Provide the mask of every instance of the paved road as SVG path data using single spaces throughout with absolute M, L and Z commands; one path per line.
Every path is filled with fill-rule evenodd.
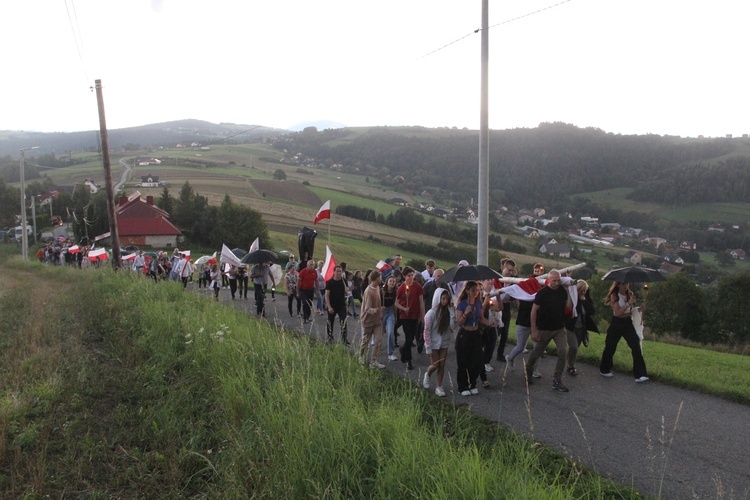
M 644 495 L 656 495 L 671 499 L 698 498 L 750 498 L 750 407 L 652 381 L 637 385 L 629 374 L 617 373 L 613 379 L 602 378 L 594 365 L 581 365 L 578 377 L 563 377 L 570 393 L 558 393 L 551 390 L 551 376 L 555 361 L 554 356 L 540 359 L 539 369 L 544 376 L 527 390 L 519 357 L 515 370 L 504 370 L 505 364 L 493 361 L 496 370 L 488 374 L 492 388 L 480 390 L 479 396 L 462 397 L 455 392 L 455 352 L 451 347 L 445 386 L 449 398 L 457 404 L 467 405 L 474 411 L 560 451 L 621 484 L 631 485 Z M 321 339 L 325 337 L 325 318 L 317 315 L 312 324 L 302 325 L 300 319 L 288 317 L 285 295 L 278 294 L 275 302 L 267 301 L 267 316 L 270 321 Z M 414 349 L 414 371 L 407 371 L 399 361 L 387 362 L 382 355 L 381 362 L 387 363 L 387 370 L 418 384 L 429 363 L 426 354 L 418 355 Z M 231 301 L 228 290 L 222 290 L 221 301 L 254 315 L 253 299 Z M 359 331 L 354 319 L 350 318 L 349 332 Z

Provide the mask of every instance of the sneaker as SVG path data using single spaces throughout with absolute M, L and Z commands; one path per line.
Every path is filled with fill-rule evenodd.
M 465 390 L 460 393 L 461 396 L 470 396 L 471 394 L 472 393 L 468 390 Z
M 650 379 L 646 376 L 642 376 L 640 377 L 635 379 L 635 382 L 638 383 L 642 383 L 647 381 Z
M 407 364 L 407 370 L 413 370 L 414 368 L 410 360 Z
M 479 393 L 478 389 L 477 388 L 473 388 L 470 390 L 470 394 L 474 395 L 478 395 Z
M 428 373 L 425 373 L 424 375 L 422 384 L 425 389 L 429 389 L 430 387 L 430 378 Z
M 370 367 L 372 368 L 379 369 L 384 369 L 385 367 L 385 365 L 376 361 L 374 361 L 370 363 Z
M 529 352 L 529 350 L 525 348 L 523 351 L 523 354 L 525 354 Z
M 446 395 L 445 391 L 444 390 L 441 386 L 437 386 L 435 390 L 435 394 L 440 397 L 445 397 Z
M 605 372 L 600 372 L 600 375 L 607 378 L 611 378 L 613 377 L 613 373 L 612 372 L 608 372 L 604 373 Z
M 568 367 L 567 370 L 568 374 L 572 376 L 576 376 L 578 373 L 576 368 L 574 367 Z
M 486 372 L 489 372 L 494 371 L 494 368 L 489 364 L 485 364 L 484 367 Z
M 553 390 L 560 392 L 569 392 L 569 389 L 563 385 L 563 384 L 560 379 L 556 379 L 554 380 L 553 381 Z
M 540 373 L 536 370 L 534 370 L 532 374 L 532 377 L 535 378 L 540 378 L 542 377 Z
M 388 356 L 388 360 L 390 361 L 394 361 L 398 359 L 398 357 L 393 354 L 392 354 Z

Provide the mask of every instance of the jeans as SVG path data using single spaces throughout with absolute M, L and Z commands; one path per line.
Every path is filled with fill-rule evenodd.
M 621 318 L 613 317 L 612 321 L 608 329 L 605 341 L 605 345 L 600 364 L 600 373 L 610 373 L 613 365 L 613 357 L 620 339 L 624 337 L 631 350 L 633 361 L 633 373 L 635 378 L 639 378 L 647 375 L 646 367 L 641 348 L 640 340 L 633 326 L 631 318 Z
M 479 376 L 482 359 L 482 346 L 481 333 L 478 331 L 467 331 L 461 328 L 457 335 L 455 344 L 457 368 L 457 379 L 458 391 L 461 392 L 476 388 L 476 381 Z
M 346 344 L 348 343 L 347 336 L 347 309 L 345 303 L 343 306 L 333 312 L 328 312 L 327 329 L 328 342 L 333 342 L 333 324 L 334 320 L 337 315 L 339 316 L 339 320 L 341 332 L 341 339 L 342 343 Z
M 567 367 L 571 368 L 575 367 L 575 363 L 577 358 L 578 347 L 580 344 L 577 336 L 575 331 L 566 329 L 567 339 L 567 345 L 568 349 L 567 356 Z
M 314 289 L 307 290 L 301 289 L 299 291 L 303 309 L 303 319 L 306 321 L 310 319 L 311 315 L 311 310 L 315 293 Z
M 412 360 L 412 343 L 415 337 L 419 320 L 415 319 L 402 319 L 401 322 L 405 336 L 405 340 L 403 344 L 400 348 L 401 360 L 404 363 L 410 363 Z
M 323 311 L 325 310 L 323 292 L 317 289 L 316 288 L 314 292 L 317 300 L 316 309 L 319 311 Z M 312 300 L 311 302 L 311 308 L 312 306 Z
M 290 293 L 288 296 L 288 309 L 291 317 L 292 316 L 294 315 L 293 310 L 293 304 L 296 299 L 296 312 L 299 317 L 301 306 L 301 299 L 297 297 L 296 293 Z
M 263 288 L 263 284 L 254 284 L 254 295 L 256 307 L 256 314 L 260 316 L 261 315 L 265 316 L 264 311 L 264 301 L 265 297 Z M 232 294 L 232 298 L 234 298 L 234 291 Z
M 516 336 L 517 340 L 514 348 L 508 356 L 506 357 L 507 361 L 512 362 L 517 356 L 523 352 L 527 345 L 531 330 L 529 326 L 516 325 Z
M 395 322 L 395 316 L 394 307 L 392 306 L 384 309 L 383 311 L 382 322 L 384 331 L 387 337 L 387 352 L 390 357 L 394 354 L 395 346 L 394 330 Z

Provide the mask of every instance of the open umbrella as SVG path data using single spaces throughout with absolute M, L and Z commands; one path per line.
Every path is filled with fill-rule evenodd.
M 248 252 L 240 248 L 234 248 L 230 250 L 238 259 L 242 259 Z
M 199 258 L 195 261 L 195 265 L 198 266 L 205 264 L 209 263 L 207 262 L 213 257 L 210 255 L 204 255 Z
M 270 262 L 274 261 L 278 258 L 276 254 L 272 251 L 263 249 L 259 249 L 244 256 L 241 260 L 242 263 L 247 264 L 254 264 L 259 263 Z
M 610 271 L 602 277 L 602 280 L 615 281 L 622 283 L 644 283 L 661 281 L 665 281 L 666 279 L 659 271 L 643 267 L 633 266 L 629 267 L 621 268 Z
M 446 283 L 452 282 L 469 281 L 467 280 L 479 281 L 491 279 L 502 278 L 501 274 L 487 266 L 483 265 L 467 265 L 465 266 L 456 266 L 447 270 L 440 279 L 440 281 Z
M 155 258 L 157 257 L 157 253 L 152 251 L 148 251 L 150 252 L 145 252 L 143 253 L 144 257 L 148 257 Z

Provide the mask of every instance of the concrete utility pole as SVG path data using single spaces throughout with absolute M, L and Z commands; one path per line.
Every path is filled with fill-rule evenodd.
M 478 215 L 477 250 L 477 264 L 488 265 L 489 206 L 489 148 L 488 103 L 488 0 L 482 0 L 481 49 L 481 92 L 480 115 L 479 160 L 478 187 Z
M 105 174 L 105 179 L 107 198 L 108 217 L 110 229 L 110 236 L 112 248 L 112 265 L 115 270 L 121 268 L 121 255 L 114 200 L 114 196 L 109 152 L 108 147 L 108 139 L 102 92 L 101 80 L 95 80 L 95 84 L 99 115 L 102 155 Z

